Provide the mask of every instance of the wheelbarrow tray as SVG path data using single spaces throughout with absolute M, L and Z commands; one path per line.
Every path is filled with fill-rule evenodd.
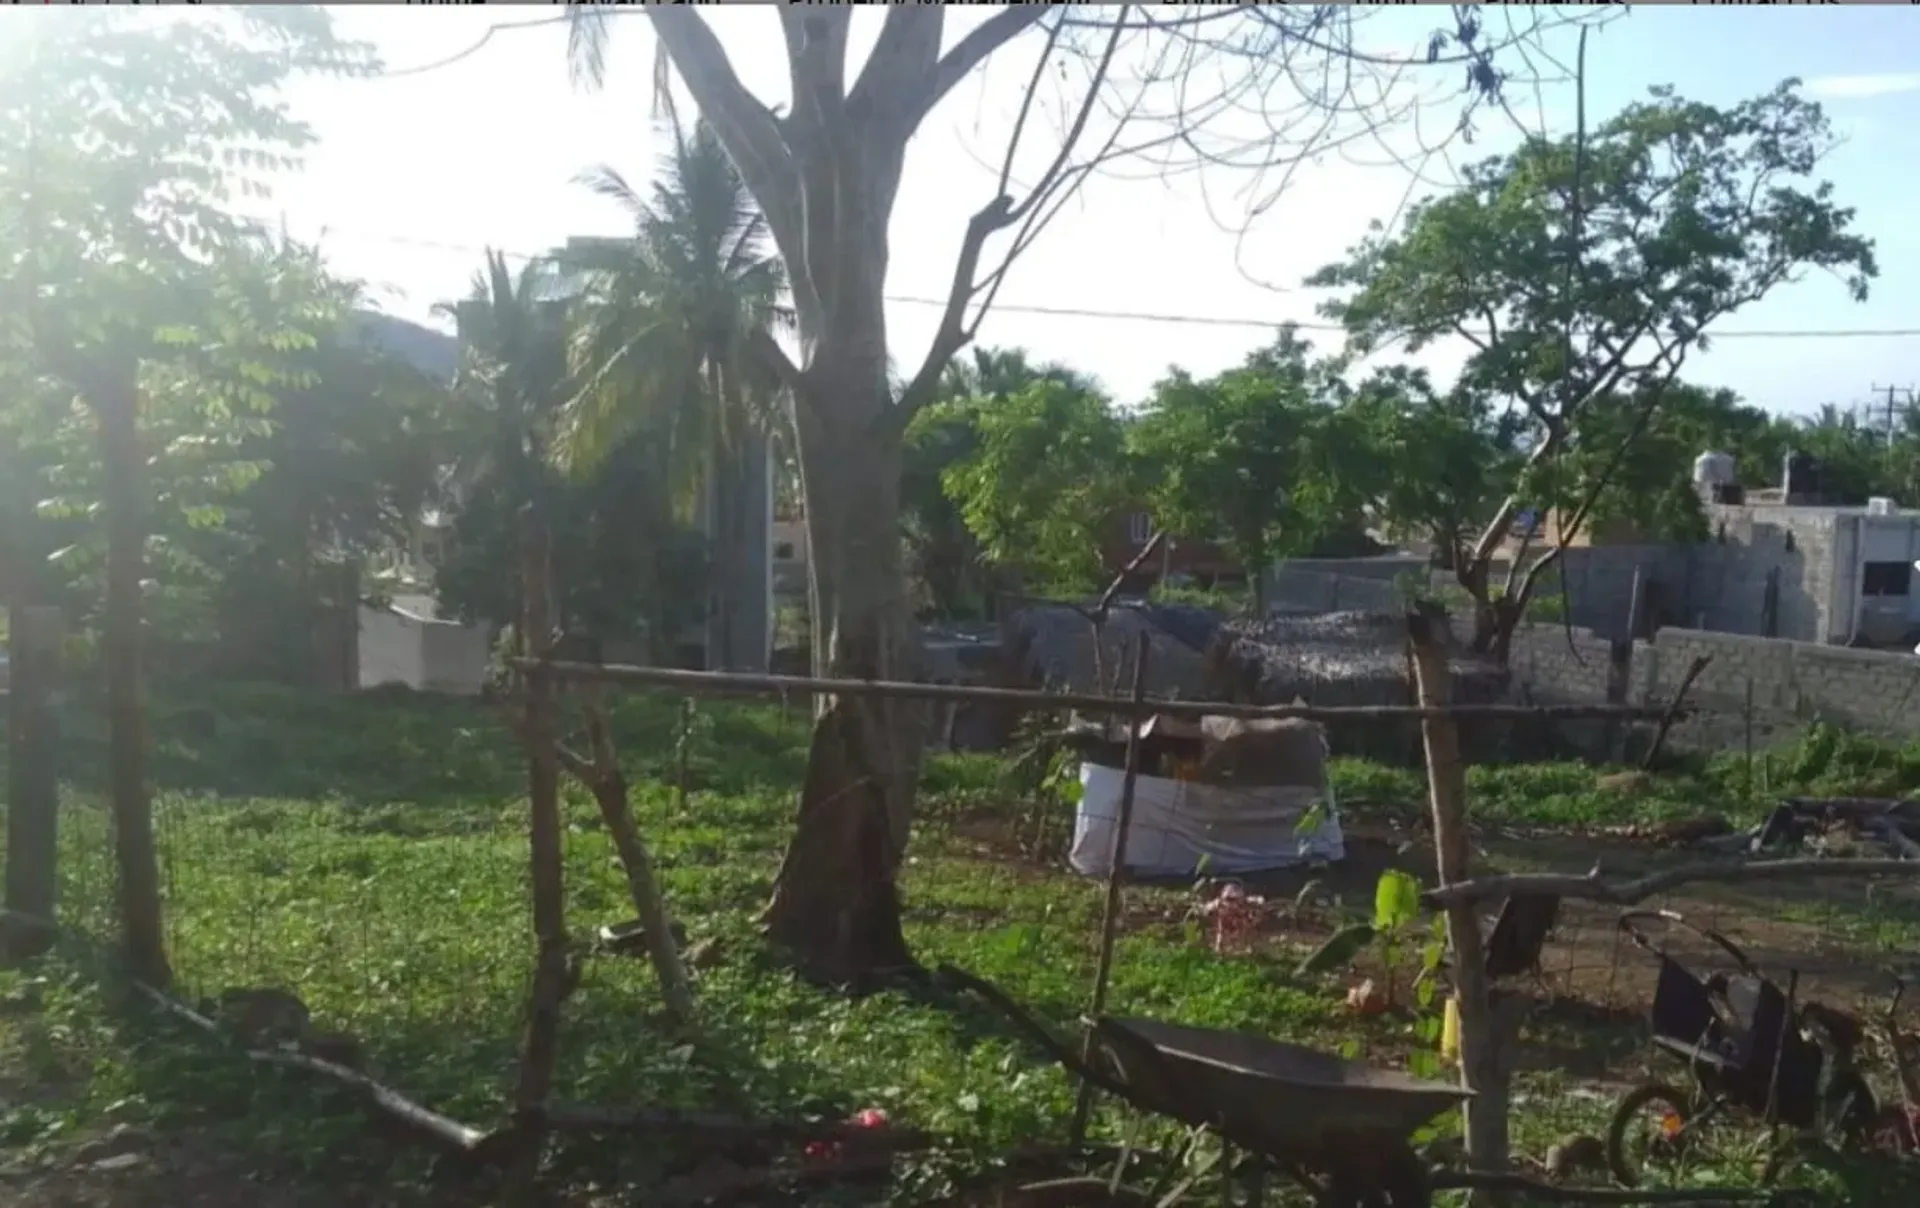
M 1140 1019 L 1103 1018 L 1095 1023 L 1096 1052 L 1113 1081 L 1124 1086 L 1125 1097 L 1137 1107 L 1219 1131 L 1244 1148 L 1276 1157 L 1300 1157 L 1365 1143 L 1369 1139 L 1402 1142 L 1434 1118 L 1472 1097 L 1466 1089 L 1377 1068 L 1301 1046 L 1254 1035 Z

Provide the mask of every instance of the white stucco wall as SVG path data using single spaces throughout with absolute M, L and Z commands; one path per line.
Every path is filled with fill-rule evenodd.
M 491 653 L 491 635 L 487 628 L 431 618 L 431 602 L 405 597 L 384 608 L 362 606 L 359 613 L 359 687 L 367 688 L 400 683 L 414 689 L 464 695 L 478 694 L 485 680 Z

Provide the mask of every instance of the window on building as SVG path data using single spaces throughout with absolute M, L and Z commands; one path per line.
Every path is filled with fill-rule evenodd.
M 1913 565 L 1907 561 L 1866 562 L 1863 567 L 1862 594 L 1868 597 L 1902 597 L 1910 594 Z
M 1127 535 L 1130 542 L 1136 545 L 1144 545 L 1150 538 L 1153 532 L 1150 514 L 1143 512 L 1137 512 L 1129 515 L 1127 523 Z

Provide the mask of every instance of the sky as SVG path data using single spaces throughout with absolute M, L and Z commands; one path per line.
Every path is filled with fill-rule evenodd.
M 318 240 L 336 269 L 369 282 L 382 309 L 425 322 L 435 303 L 462 295 L 485 247 L 536 254 L 577 234 L 621 234 L 623 215 L 576 182 L 582 170 L 604 162 L 639 182 L 651 174 L 661 148 L 651 100 L 652 37 L 637 9 L 616 20 L 607 80 L 598 90 L 574 86 L 567 69 L 566 30 L 556 24 L 493 28 L 543 18 L 535 9 L 335 7 L 340 32 L 375 45 L 389 73 L 379 79 L 303 81 L 287 97 L 320 141 L 274 195 L 274 213 L 297 238 Z M 1512 146 L 1517 120 L 1563 134 L 1573 129 L 1572 84 L 1508 91 L 1516 115 L 1480 114 L 1475 143 L 1423 161 L 1417 176 L 1404 161 L 1416 138 L 1432 144 L 1459 110 L 1457 67 L 1420 76 L 1393 97 L 1420 100 L 1420 124 L 1297 165 L 1275 197 L 1274 180 L 1219 166 L 1172 176 L 1137 166 L 1095 178 L 1013 267 L 979 338 L 1093 373 L 1123 405 L 1141 400 L 1173 364 L 1203 375 L 1235 364 L 1285 321 L 1316 323 L 1321 296 L 1298 283 L 1420 193 L 1445 186 L 1452 165 Z M 1591 124 L 1661 83 L 1708 103 L 1733 104 L 1797 75 L 1826 107 L 1843 142 L 1821 168 L 1877 247 L 1881 273 L 1866 304 L 1853 303 L 1837 279 L 1813 275 L 1722 321 L 1710 350 L 1689 361 L 1687 380 L 1732 388 L 1750 401 L 1789 414 L 1865 400 L 1874 386 L 1920 384 L 1920 244 L 1908 201 L 1920 152 L 1920 73 L 1911 68 L 1920 15 L 1901 8 L 1640 8 L 1589 36 L 1586 100 Z M 1035 57 L 1030 43 L 1014 45 L 950 94 L 913 141 L 890 233 L 889 348 L 903 371 L 919 365 L 939 312 L 912 299 L 944 299 L 967 217 L 993 195 L 1000 154 Z M 770 8 L 705 8 L 746 86 L 776 105 L 787 92 L 782 38 Z M 1375 9 L 1362 33 L 1367 48 L 1405 52 L 1449 16 L 1444 8 Z M 1916 335 L 1841 338 L 1733 337 L 1740 330 L 1769 333 L 1914 328 Z M 1185 316 L 1196 322 L 1034 313 L 1017 307 Z M 1417 358 L 1443 377 L 1456 370 L 1463 350 L 1439 345 Z M 949 44 L 979 18 L 980 9 L 949 12 Z M 855 57 L 862 56 L 876 14 L 856 13 Z M 1550 37 L 1546 48 L 1570 64 L 1574 42 L 1568 34 Z M 1222 139 L 1253 130 L 1244 114 L 1219 129 Z M 1337 346 L 1337 332 L 1308 332 L 1322 348 Z M 1249 221 L 1250 198 L 1269 202 Z

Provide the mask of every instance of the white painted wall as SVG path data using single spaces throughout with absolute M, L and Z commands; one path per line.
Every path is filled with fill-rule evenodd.
M 399 683 L 417 690 L 477 695 L 485 681 L 491 656 L 491 635 L 488 628 L 432 618 L 430 601 L 407 596 L 384 608 L 362 606 L 359 611 L 359 687 L 366 688 Z
M 424 644 L 420 633 L 421 623 L 386 608 L 375 608 L 363 605 L 359 610 L 359 658 L 358 687 L 369 688 L 392 684 L 400 684 L 418 689 L 424 681 Z

